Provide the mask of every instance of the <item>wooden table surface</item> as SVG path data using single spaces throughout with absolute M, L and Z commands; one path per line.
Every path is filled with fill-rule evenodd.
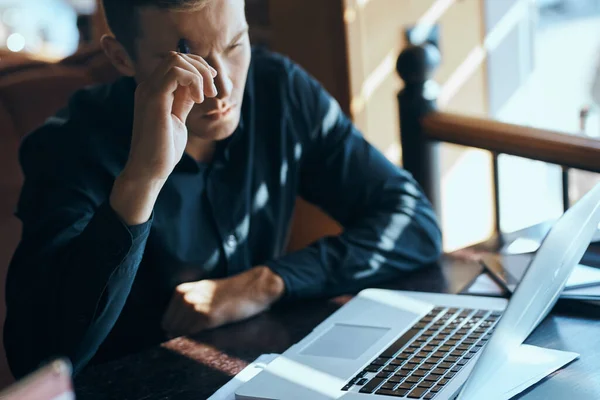
M 248 364 L 263 353 L 281 353 L 308 334 L 317 325 L 342 305 L 350 297 L 342 297 L 330 300 L 317 300 L 278 307 L 254 319 L 194 336 L 175 339 L 155 348 L 105 364 L 91 367 L 75 378 L 77 399 L 111 399 L 134 400 L 175 399 L 206 399 Z M 581 358 L 516 398 L 531 400 L 570 399 L 577 400 L 600 399 L 600 307 L 578 302 L 561 301 L 530 337 L 528 343 L 550 348 L 581 353 Z M 392 283 L 388 288 L 448 293 L 458 293 L 482 271 L 479 265 L 461 258 L 446 256 L 439 265 L 408 275 L 401 281 Z

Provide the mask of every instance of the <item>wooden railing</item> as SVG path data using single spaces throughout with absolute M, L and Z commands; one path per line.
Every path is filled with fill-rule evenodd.
M 398 95 L 400 111 L 401 138 L 404 166 L 422 186 L 437 212 L 441 212 L 439 154 L 439 144 L 443 142 L 467 146 L 491 151 L 493 155 L 493 168 L 495 193 L 496 229 L 499 230 L 498 177 L 497 154 L 502 153 L 556 164 L 563 167 L 563 201 L 568 208 L 568 175 L 565 171 L 571 168 L 600 173 L 600 141 L 587 137 L 570 135 L 558 132 L 502 123 L 490 120 L 456 115 L 437 111 L 436 102 L 437 86 L 432 77 L 440 62 L 440 51 L 431 42 L 418 46 L 408 46 L 398 57 L 397 70 L 406 85 Z
M 422 120 L 425 134 L 428 139 L 433 140 L 489 150 L 494 152 L 508 154 L 594 172 L 600 172 L 600 141 L 589 137 L 569 135 L 552 131 L 532 128 L 446 113 L 437 112 L 429 115 Z

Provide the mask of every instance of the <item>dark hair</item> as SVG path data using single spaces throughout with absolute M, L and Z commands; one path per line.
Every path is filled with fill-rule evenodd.
M 147 7 L 155 7 L 160 9 L 164 9 L 178 11 L 189 11 L 198 10 L 211 0 L 102 0 L 107 23 L 115 37 L 125 48 L 131 57 L 135 58 L 135 42 L 139 32 L 138 12 L 140 8 Z

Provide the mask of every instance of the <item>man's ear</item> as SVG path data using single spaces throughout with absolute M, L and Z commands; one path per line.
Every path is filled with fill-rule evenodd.
M 101 46 L 104 52 L 116 69 L 123 75 L 133 77 L 135 74 L 134 64 L 126 49 L 116 39 L 116 38 L 110 35 L 104 35 L 101 39 Z

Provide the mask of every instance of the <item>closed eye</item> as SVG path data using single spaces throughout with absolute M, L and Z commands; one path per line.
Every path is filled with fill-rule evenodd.
M 242 42 L 238 42 L 238 43 L 231 45 L 228 49 L 228 51 L 231 51 L 241 46 L 242 46 L 243 43 Z

